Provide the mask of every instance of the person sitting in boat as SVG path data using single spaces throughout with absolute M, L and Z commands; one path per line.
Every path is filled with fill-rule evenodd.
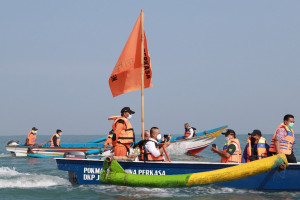
M 113 133 L 112 142 L 114 154 L 116 156 L 127 156 L 128 153 L 129 155 L 130 145 L 131 143 L 135 142 L 135 136 L 133 128 L 129 120 L 135 112 L 130 109 L 130 107 L 123 107 L 121 111 L 121 116 L 115 116 L 107 118 L 110 120 L 114 120 L 112 127 Z
M 150 130 L 150 137 L 141 148 L 141 152 L 139 156 L 139 160 L 144 161 L 163 161 L 165 160 L 163 155 L 164 149 L 164 148 L 160 147 L 158 141 L 161 140 L 161 136 L 159 128 L 155 127 L 152 127 Z M 164 142 L 165 143 L 161 143 L 165 148 L 168 147 L 170 145 L 170 141 L 171 137 L 169 137 L 169 140 Z
M 60 147 L 60 137 L 62 133 L 62 130 L 58 129 L 57 128 L 55 135 L 54 133 L 50 141 L 50 147 Z
M 195 132 L 196 128 L 192 127 L 189 127 L 191 126 L 187 123 L 186 122 L 184 126 L 185 128 L 185 132 L 184 137 L 185 139 L 194 137 L 196 133 Z
M 294 116 L 290 114 L 288 114 L 284 116 L 283 123 L 279 125 L 274 134 L 271 142 L 269 151 L 274 155 L 276 154 L 283 153 L 285 154 L 288 162 L 291 163 L 297 163 L 296 157 L 294 156 L 293 149 L 294 144 L 295 140 L 295 136 L 293 131 L 294 123 Z
M 250 162 L 256 160 L 264 158 L 269 156 L 268 149 L 269 151 L 269 146 L 267 143 L 266 139 L 263 137 L 262 136 L 261 131 L 256 129 L 252 133 L 248 133 L 248 135 L 250 135 L 247 140 L 247 145 L 245 146 L 242 158 L 242 163 Z
M 147 142 L 149 141 L 150 137 L 150 132 L 147 130 L 145 130 L 144 133 L 144 139 L 140 141 L 133 146 L 134 150 L 136 147 L 139 147 L 141 153 L 142 149 L 143 150 L 146 143 Z
M 224 146 L 223 147 L 223 151 L 220 151 L 217 146 L 212 146 L 211 149 L 212 152 L 219 154 L 220 157 L 221 155 L 221 163 L 241 163 L 241 149 L 239 140 L 236 137 L 235 131 L 231 129 L 227 129 L 227 131 L 221 134 L 225 135 L 226 142 Z
M 31 146 L 31 147 L 36 145 L 36 141 L 37 135 L 36 137 L 37 131 L 38 129 L 35 127 L 33 127 L 28 134 L 27 138 L 26 139 L 25 145 L 27 146 Z
M 112 139 L 114 134 L 113 130 L 111 130 L 108 135 L 106 139 L 106 141 L 104 145 L 103 150 L 105 151 L 107 147 L 108 146 L 112 147 L 113 145 L 112 144 L 113 140 Z

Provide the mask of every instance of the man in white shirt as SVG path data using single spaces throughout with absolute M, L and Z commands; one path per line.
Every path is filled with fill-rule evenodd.
M 185 139 L 192 138 L 194 134 L 194 129 L 191 127 L 190 127 L 188 123 L 185 123 L 184 127 L 185 125 L 185 136 L 184 134 Z
M 148 160 L 155 160 L 160 159 L 161 156 L 163 160 L 163 156 L 162 155 L 164 150 L 163 149 L 158 147 L 158 142 L 161 138 L 160 130 L 156 127 L 152 127 L 150 130 L 150 137 L 149 141 L 145 144 L 145 149 L 147 153 L 147 151 L 151 154 L 150 157 L 152 157 Z M 170 144 L 170 138 L 169 141 L 165 141 L 165 143 L 163 144 L 165 148 L 169 146 Z

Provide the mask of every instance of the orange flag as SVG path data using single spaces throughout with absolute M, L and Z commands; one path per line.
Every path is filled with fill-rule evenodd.
M 121 54 L 110 77 L 109 82 L 110 87 L 113 97 L 132 91 L 141 89 L 141 66 L 142 68 L 141 59 L 141 44 L 142 40 L 141 33 L 141 14 L 136 22 L 136 23 Z M 150 58 L 147 47 L 147 43 L 145 33 L 144 34 L 144 88 L 152 87 L 152 81 L 151 83 L 152 76 L 152 72 L 150 62 Z

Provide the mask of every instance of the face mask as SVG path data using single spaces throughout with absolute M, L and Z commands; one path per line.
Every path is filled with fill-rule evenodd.
M 226 137 L 225 140 L 228 141 L 229 139 L 229 137 Z
M 288 127 L 291 129 L 293 129 L 294 125 L 294 123 L 289 123 Z
M 132 117 L 131 113 L 127 118 L 127 119 L 131 119 Z
M 161 134 L 158 134 L 157 136 L 157 140 L 161 140 Z

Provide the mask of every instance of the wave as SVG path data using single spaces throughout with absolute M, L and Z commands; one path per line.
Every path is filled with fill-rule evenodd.
M 0 189 L 3 188 L 44 188 L 53 186 L 66 185 L 70 185 L 69 181 L 59 177 L 55 176 L 47 175 L 43 174 L 39 174 L 21 173 L 15 170 L 15 168 L 4 167 L 0 167 Z

